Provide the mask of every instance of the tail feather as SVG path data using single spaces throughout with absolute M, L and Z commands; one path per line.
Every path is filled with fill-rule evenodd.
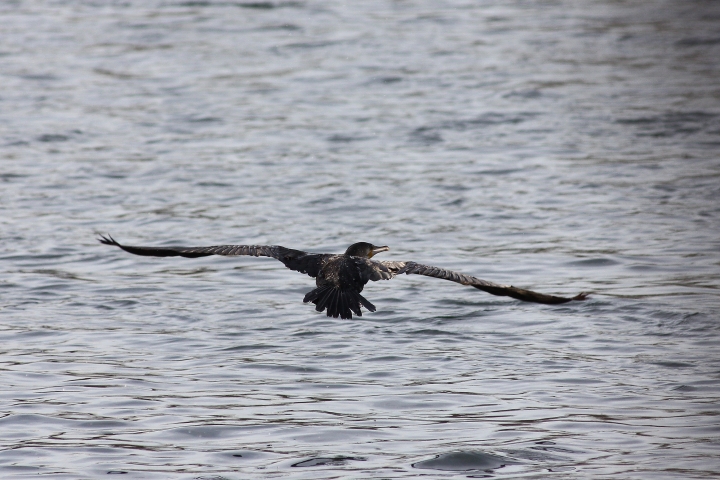
M 327 315 L 332 316 L 336 318 L 338 317 L 337 311 L 338 289 L 332 289 L 329 295 L 330 299 L 327 306 Z
M 344 291 L 343 293 L 345 296 L 345 303 L 349 309 L 353 312 L 358 316 L 362 316 L 362 312 L 360 308 L 359 298 L 360 294 L 354 291 Z M 350 316 L 351 314 L 348 312 Z
M 320 287 L 311 291 L 306 294 L 303 300 L 304 304 L 312 301 L 315 303 L 314 301 L 320 297 L 322 293 L 323 293 L 330 287 Z
M 336 309 L 335 313 L 344 319 L 352 315 L 346 305 L 344 300 L 345 300 L 344 292 L 341 290 L 337 290 L 337 295 L 336 293 L 337 298 Z
M 319 287 L 311 291 L 306 294 L 303 300 L 304 303 L 313 302 L 316 306 L 316 310 L 319 312 L 323 311 L 328 300 L 328 294 L 332 287 L 324 286 L 323 287 Z
M 359 316 L 361 316 L 361 313 L 359 309 L 359 305 L 356 300 L 354 300 L 353 295 L 354 291 L 348 290 L 341 290 L 339 294 L 339 304 L 340 314 L 341 318 L 352 318 L 352 312 L 354 312 Z
M 316 311 L 321 312 L 326 308 L 331 299 L 333 289 L 327 288 L 322 294 L 316 303 Z
M 333 317 L 337 318 L 339 316 L 345 318 L 343 315 L 342 300 L 342 290 L 336 289 L 334 295 L 334 300 L 333 309 L 334 307 Z
M 375 312 L 376 311 L 376 307 L 370 302 L 368 300 L 358 293 L 357 292 L 357 296 L 359 297 L 359 302 L 366 308 L 371 312 Z
M 315 310 L 319 312 L 326 310 L 327 316 L 336 318 L 351 319 L 354 312 L 357 316 L 362 316 L 361 305 L 373 313 L 376 309 L 375 306 L 366 299 L 357 291 L 349 289 L 341 289 L 328 286 L 321 286 L 306 294 L 303 301 L 306 303 L 311 302 L 316 305 Z

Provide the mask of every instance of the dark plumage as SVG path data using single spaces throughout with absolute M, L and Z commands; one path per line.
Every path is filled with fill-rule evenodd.
M 443 279 L 470 286 L 497 296 L 508 296 L 519 300 L 547 304 L 560 304 L 575 300 L 583 300 L 588 296 L 584 293 L 568 298 L 543 294 L 506 285 L 497 284 L 453 271 L 411 262 L 383 261 L 371 260 L 375 254 L 389 250 L 387 246 L 377 246 L 364 242 L 355 243 L 348 248 L 344 254 L 314 254 L 279 246 L 229 245 L 201 247 L 153 247 L 121 245 L 109 236 L 100 236 L 99 241 L 104 244 L 115 246 L 135 255 L 164 257 L 175 256 L 194 258 L 213 255 L 234 256 L 263 256 L 275 258 L 291 269 L 316 278 L 316 288 L 305 295 L 304 302 L 313 302 L 318 312 L 327 311 L 327 316 L 346 319 L 352 318 L 352 313 L 362 317 L 361 306 L 372 312 L 376 310 L 375 306 L 360 294 L 368 281 L 389 280 L 400 274 L 416 274 Z

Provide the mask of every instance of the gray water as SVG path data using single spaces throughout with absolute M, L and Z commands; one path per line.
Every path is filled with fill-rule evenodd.
M 258 1 L 17 1 L 0 7 L 0 477 L 85 479 L 115 475 L 142 479 L 355 478 L 711 478 L 720 474 L 720 3 L 707 1 Z M 523 303 L 431 278 L 408 276 L 368 285 L 364 293 L 379 309 L 349 321 L 326 318 L 301 301 L 315 282 L 269 258 L 145 258 L 97 244 L 98 232 L 138 245 L 278 244 L 315 252 L 340 252 L 358 239 L 392 247 L 383 259 L 411 260 L 454 269 L 485 279 L 559 295 L 592 292 L 589 301 L 556 306 Z

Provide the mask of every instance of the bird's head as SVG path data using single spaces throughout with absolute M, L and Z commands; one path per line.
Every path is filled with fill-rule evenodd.
M 360 257 L 371 258 L 376 254 L 385 251 L 389 250 L 389 246 L 375 246 L 369 243 L 365 242 L 359 242 L 352 245 L 346 250 L 345 254 L 347 255 Z

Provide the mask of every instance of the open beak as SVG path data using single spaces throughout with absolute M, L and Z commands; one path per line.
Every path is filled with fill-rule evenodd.
M 371 258 L 378 253 L 386 251 L 388 251 L 391 249 L 387 246 L 373 246 L 372 253 L 371 251 L 370 258 Z

